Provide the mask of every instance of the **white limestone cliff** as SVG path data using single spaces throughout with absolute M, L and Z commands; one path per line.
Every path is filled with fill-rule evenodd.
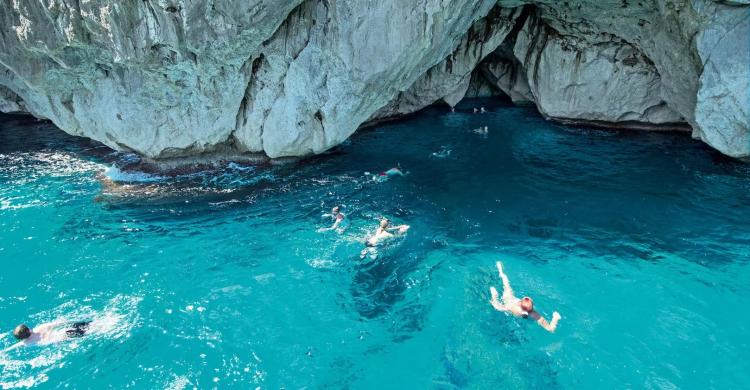
M 49 119 L 66 132 L 89 137 L 118 150 L 131 150 L 153 159 L 218 154 L 264 153 L 272 158 L 320 153 L 342 142 L 368 121 L 408 114 L 436 102 L 458 103 L 470 88 L 471 80 L 482 79 L 518 102 L 533 102 L 547 118 L 593 122 L 620 127 L 653 128 L 691 127 L 694 136 L 731 157 L 750 157 L 750 8 L 747 1 L 681 0 L 592 0 L 569 2 L 550 0 L 416 0 L 411 2 L 356 0 L 152 0 L 124 2 L 109 0 L 10 0 L 0 4 L 0 112 L 23 112 Z

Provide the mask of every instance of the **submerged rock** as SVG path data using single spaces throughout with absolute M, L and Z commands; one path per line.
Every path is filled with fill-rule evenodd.
M 49 119 L 66 132 L 91 138 L 119 150 L 133 151 L 152 159 L 182 158 L 210 154 L 264 153 L 273 158 L 318 154 L 342 142 L 366 122 L 410 113 L 441 100 L 453 106 L 465 96 L 503 92 L 517 102 L 533 102 L 543 114 L 553 119 L 593 121 L 614 126 L 641 127 L 689 125 L 698 139 L 733 157 L 750 157 L 750 125 L 748 79 L 750 68 L 750 8 L 745 1 L 665 0 L 646 2 L 605 0 L 570 2 L 547 0 L 421 0 L 412 4 L 391 0 L 298 0 L 294 1 L 150 0 L 136 2 L 52 0 L 12 0 L 0 6 L 0 112 L 26 112 Z

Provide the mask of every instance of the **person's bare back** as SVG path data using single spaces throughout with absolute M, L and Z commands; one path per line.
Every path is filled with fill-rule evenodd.
M 549 322 L 534 309 L 533 302 L 530 297 L 524 297 L 520 299 L 515 296 L 510 284 L 508 277 L 504 274 L 502 263 L 498 261 L 496 264 L 500 277 L 503 283 L 503 293 L 501 298 L 495 287 L 490 287 L 491 298 L 490 303 L 496 310 L 510 313 L 517 317 L 528 317 L 534 320 L 547 331 L 554 332 L 561 317 L 559 313 L 555 311 L 552 316 L 552 321 Z
M 382 240 L 394 237 L 394 234 L 389 231 L 396 231 L 400 235 L 405 234 L 410 227 L 404 224 L 403 225 L 393 226 L 387 218 L 382 218 L 380 221 L 379 226 L 374 234 L 365 240 L 366 248 L 361 251 L 360 258 L 364 258 L 369 253 L 375 256 L 374 250 L 380 243 Z
M 14 329 L 13 334 L 19 342 L 10 347 L 2 351 L 5 352 L 22 347 L 34 345 L 46 345 L 60 342 L 69 339 L 83 336 L 89 328 L 90 321 L 82 322 L 77 322 L 72 324 L 64 319 L 59 319 L 54 321 L 39 325 L 32 330 L 24 324 L 19 325 Z M 66 324 L 71 324 L 68 326 L 62 326 Z

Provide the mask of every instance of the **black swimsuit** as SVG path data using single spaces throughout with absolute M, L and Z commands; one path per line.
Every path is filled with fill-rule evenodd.
M 92 321 L 86 321 L 82 322 L 77 322 L 71 325 L 71 327 L 65 331 L 67 336 L 70 338 L 75 338 L 82 337 L 88 329 L 89 325 Z

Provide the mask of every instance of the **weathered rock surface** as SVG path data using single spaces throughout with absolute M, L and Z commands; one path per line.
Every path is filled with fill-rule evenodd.
M 513 102 L 518 104 L 531 103 L 535 101 L 528 82 L 522 63 L 516 59 L 513 50 L 512 42 L 504 42 L 488 60 L 482 63 L 478 69 L 481 79 L 487 83 L 511 98 Z M 478 91 L 474 93 L 477 96 L 482 96 L 487 94 Z
M 416 0 L 412 2 L 356 0 L 152 0 L 125 2 L 106 0 L 10 0 L 0 4 L 0 112 L 26 112 L 49 120 L 68 133 L 90 137 L 119 150 L 133 150 L 155 160 L 212 153 L 264 152 L 272 158 L 320 153 L 342 142 L 367 121 L 408 114 L 440 100 L 453 106 L 468 93 L 473 95 L 503 92 L 517 102 L 533 102 L 545 116 L 555 119 L 593 121 L 617 126 L 646 127 L 684 123 L 693 128 L 693 135 L 726 154 L 737 157 L 750 157 L 750 30 L 748 1 L 678 0 L 607 0 L 567 2 L 552 0 Z
M 514 48 L 515 56 L 523 65 L 527 82 L 538 108 L 543 115 L 553 118 L 568 119 L 581 119 L 605 122 L 638 122 L 658 124 L 685 121 L 682 117 L 667 106 L 661 95 L 662 83 L 654 64 L 635 47 L 616 37 L 608 36 L 602 41 L 588 42 L 562 35 L 552 29 L 535 16 L 528 19 L 518 36 Z
M 9 113 L 23 113 L 27 111 L 21 98 L 14 93 L 8 89 L 0 85 L 0 112 Z
M 750 152 L 750 9 L 744 7 L 740 13 L 735 7 L 718 6 L 711 18 L 707 27 L 698 34 L 696 41 L 699 56 L 702 62 L 703 71 L 700 77 L 695 114 L 695 128 L 696 136 L 726 154 L 737 157 L 747 157 Z M 726 2 L 740 5 L 749 3 L 743 1 Z
M 494 52 L 497 47 L 502 43 L 512 29 L 518 16 L 521 12 L 521 8 L 495 8 L 493 12 L 474 24 L 460 41 L 458 45 L 449 56 L 422 75 L 410 86 L 408 90 L 400 93 L 396 98 L 373 115 L 372 119 L 408 114 L 423 108 L 442 98 L 447 103 L 452 107 L 462 100 L 468 88 L 472 73 L 483 59 Z
M 423 1 L 416 7 L 405 7 L 400 2 L 373 2 L 364 1 L 328 2 L 308 1 L 292 13 L 262 49 L 262 55 L 253 60 L 252 73 L 234 135 L 238 145 L 251 151 L 264 151 L 272 157 L 300 155 L 321 152 L 345 140 L 364 122 L 377 116 L 377 112 L 413 85 L 426 84 L 421 90 L 430 89 L 430 81 L 417 81 L 430 69 L 450 55 L 476 22 L 488 14 L 495 5 L 494 1 L 452 0 L 447 2 Z M 496 36 L 502 36 L 503 24 L 495 23 L 497 32 L 488 32 L 472 43 L 472 50 L 481 45 L 481 40 L 491 40 Z M 443 95 L 422 97 L 421 109 Z M 383 112 L 383 116 L 404 113 L 413 109 L 394 109 L 394 112 Z M 452 12 L 460 8 L 467 12 Z M 486 51 L 494 50 L 496 44 Z M 450 81 L 441 82 L 450 86 Z

